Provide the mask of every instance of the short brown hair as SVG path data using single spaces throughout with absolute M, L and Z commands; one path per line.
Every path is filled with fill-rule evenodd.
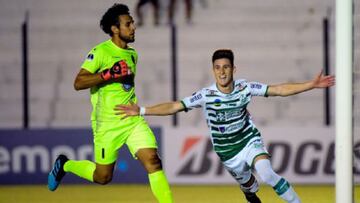
M 227 49 L 219 49 L 215 51 L 212 57 L 212 62 L 213 64 L 215 60 L 223 58 L 229 59 L 232 66 L 234 66 L 234 55 L 232 51 L 233 50 Z

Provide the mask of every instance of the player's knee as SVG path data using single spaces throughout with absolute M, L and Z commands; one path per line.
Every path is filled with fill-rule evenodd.
M 275 173 L 271 166 L 270 161 L 266 159 L 262 159 L 264 160 L 260 160 L 255 163 L 255 168 L 262 181 L 267 184 L 273 186 L 281 179 L 281 177 Z
M 269 172 L 261 173 L 258 174 L 263 182 L 269 185 L 274 185 L 274 184 L 278 178 L 276 177 L 275 173 L 272 173 L 272 171 L 267 171 Z
M 248 166 L 246 162 L 241 162 L 238 167 L 234 168 L 227 168 L 227 169 L 229 172 L 240 185 L 245 184 L 251 179 L 252 175 L 250 167 Z
M 258 170 L 258 174 L 263 182 L 271 186 L 273 186 L 282 178 L 277 174 L 270 168 L 266 171 L 263 171 L 259 172 Z
M 246 193 L 256 193 L 259 189 L 259 185 L 255 177 L 255 176 L 252 175 L 249 181 L 244 184 L 241 184 L 240 186 L 242 190 Z
M 162 169 L 162 165 L 161 160 L 158 156 L 157 154 L 152 154 L 150 155 L 149 155 L 147 159 L 144 164 L 144 165 L 146 169 L 149 173 L 157 171 Z

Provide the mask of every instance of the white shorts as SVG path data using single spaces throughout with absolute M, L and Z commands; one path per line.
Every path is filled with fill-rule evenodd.
M 225 167 L 234 178 L 241 184 L 245 183 L 250 179 L 251 175 L 251 168 L 253 167 L 253 163 L 256 157 L 260 156 L 261 155 L 269 155 L 269 154 L 266 149 L 262 140 L 260 137 L 256 137 L 252 139 L 251 139 L 247 145 L 236 155 L 230 159 L 224 162 L 223 163 Z

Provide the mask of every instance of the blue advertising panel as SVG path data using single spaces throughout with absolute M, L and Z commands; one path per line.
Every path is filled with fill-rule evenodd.
M 47 184 L 47 176 L 52 166 L 54 161 L 59 154 L 65 154 L 69 159 L 82 160 L 93 160 L 93 139 L 91 129 L 35 129 L 31 130 L 0 130 L 0 184 Z M 125 144 L 120 150 L 114 173 L 112 183 L 144 183 L 148 182 L 147 174 L 141 163 L 132 157 Z M 86 183 L 88 182 L 72 174 L 68 173 L 63 180 L 64 183 Z M 155 135 L 156 135 L 159 146 L 159 152 L 161 156 L 161 128 L 152 128 Z

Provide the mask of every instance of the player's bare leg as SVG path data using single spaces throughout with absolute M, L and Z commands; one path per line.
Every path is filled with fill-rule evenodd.
M 113 174 L 115 163 L 105 165 L 97 164 L 88 160 L 69 160 L 65 155 L 59 155 L 55 162 L 52 170 L 49 174 L 48 179 L 48 187 L 50 191 L 55 191 L 63 178 L 68 171 L 76 175 L 89 181 L 104 185 L 111 182 Z
M 172 203 L 173 201 L 172 196 L 168 182 L 166 178 L 165 174 L 162 169 L 162 164 L 157 152 L 157 149 L 151 148 L 147 148 L 143 149 L 139 149 L 136 155 L 144 167 L 148 174 L 150 185 L 151 188 L 154 195 L 157 199 L 159 203 Z
M 93 182 L 95 182 L 104 185 L 110 182 L 111 182 L 113 176 L 113 172 L 115 164 L 116 163 L 114 163 L 106 165 L 96 164 L 96 168 L 93 174 Z

